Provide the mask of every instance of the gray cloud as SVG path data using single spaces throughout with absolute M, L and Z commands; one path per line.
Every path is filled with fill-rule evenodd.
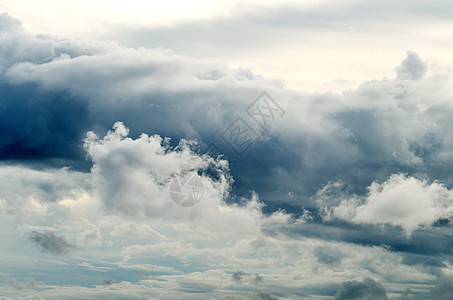
M 61 255 L 65 253 L 72 248 L 76 247 L 64 238 L 65 237 L 58 236 L 51 232 L 45 233 L 41 233 L 34 231 L 27 235 L 27 237 L 32 244 L 38 248 L 41 252 L 59 255 Z
M 255 275 L 254 282 L 257 284 L 259 284 L 263 282 L 264 278 L 264 277 L 258 274 L 258 273 L 256 274 Z
M 278 300 L 278 298 L 274 296 L 270 293 L 268 292 L 264 292 L 259 290 L 255 290 L 254 294 L 253 295 L 253 299 L 266 300 Z
M 39 283 L 34 279 L 29 280 L 31 281 L 25 282 L 20 282 L 13 278 L 11 278 L 6 280 L 5 284 L 10 287 L 17 290 L 32 289 L 36 289 L 39 285 L 41 283 Z
M 84 133 L 89 130 L 103 134 L 118 120 L 122 120 L 130 129 L 132 138 L 144 132 L 153 133 L 175 138 L 171 143 L 176 144 L 180 138 L 199 139 L 201 148 L 205 147 L 222 132 L 235 116 L 240 114 L 262 89 L 271 89 L 271 94 L 288 112 L 283 120 L 279 122 L 247 154 L 240 164 L 233 165 L 230 170 L 235 180 L 230 201 L 237 201 L 252 190 L 258 191 L 271 212 L 283 207 L 299 212 L 302 207 L 315 208 L 314 195 L 330 181 L 342 181 L 354 194 L 363 195 L 372 182 L 386 179 L 396 171 L 443 182 L 448 187 L 453 184 L 448 172 L 450 147 L 453 141 L 449 134 L 451 127 L 449 116 L 451 109 L 443 91 L 444 83 L 434 78 L 422 78 L 425 68 L 416 54 L 409 52 L 397 73 L 397 78 L 367 82 L 341 96 L 327 95 L 306 95 L 283 90 L 273 81 L 262 78 L 245 70 L 232 70 L 223 65 L 211 64 L 179 56 L 169 52 L 146 49 L 137 50 L 120 48 L 116 45 L 99 43 L 91 46 L 83 42 L 68 41 L 42 36 L 31 36 L 19 28 L 19 22 L 2 14 L 3 26 L 9 37 L 3 45 L 22 48 L 31 43 L 38 53 L 26 52 L 23 57 L 9 57 L 4 64 L 2 113 L 0 152 L 1 158 L 37 158 L 50 157 L 64 159 L 60 164 L 88 164 L 82 146 Z M 414 85 L 400 77 L 407 73 L 421 79 Z M 427 90 L 433 100 L 427 109 L 421 110 Z
M 369 245 L 380 246 L 395 252 L 402 253 L 407 253 L 408 256 L 402 262 L 414 265 L 415 264 L 422 264 L 444 266 L 442 262 L 444 255 L 449 256 L 453 255 L 451 235 L 451 225 L 447 224 L 439 224 L 432 228 L 421 229 L 413 232 L 411 236 L 407 236 L 402 228 L 396 228 L 391 226 L 361 225 L 355 225 L 342 222 L 323 222 L 319 220 L 305 223 L 304 226 L 290 226 L 278 229 L 274 228 L 265 228 L 266 235 L 275 236 L 279 234 L 284 234 L 290 237 L 295 238 L 302 236 L 309 238 L 317 238 L 329 241 L 345 242 L 365 246 Z
M 353 224 L 349 218 L 327 220 L 322 209 L 336 207 L 344 200 L 358 200 L 357 208 L 363 208 L 372 184 L 381 189 L 393 174 L 405 174 L 432 189 L 439 183 L 444 191 L 453 188 L 452 159 L 451 86 L 412 50 L 396 69 L 396 77 L 368 81 L 341 94 L 300 93 L 284 89 L 282 81 L 264 78 L 247 69 L 232 69 L 225 65 L 198 60 L 160 49 L 134 49 L 103 42 L 63 39 L 45 35 L 31 35 L 22 28 L 20 21 L 3 14 L 0 22 L 0 212 L 14 215 L 31 225 L 65 227 L 80 245 L 107 249 L 109 254 L 122 249 L 120 258 L 110 265 L 87 261 L 80 265 L 86 272 L 113 271 L 121 265 L 121 281 L 127 270 L 144 270 L 151 275 L 139 283 L 125 282 L 117 291 L 112 278 L 101 282 L 110 288 L 93 290 L 77 287 L 86 298 L 95 298 L 94 292 L 105 293 L 98 298 L 151 292 L 159 296 L 159 286 L 172 296 L 200 298 L 222 293 L 262 299 L 297 298 L 315 296 L 334 297 L 340 276 L 375 277 L 396 295 L 410 283 L 422 295 L 433 283 L 432 296 L 441 299 L 451 299 L 450 279 L 441 276 L 451 262 L 453 245 L 450 222 L 443 206 L 436 206 L 425 222 L 409 211 L 417 199 L 407 192 L 388 198 L 390 204 L 361 217 Z M 249 12 L 232 17 L 181 23 L 169 28 L 120 30 L 115 32 L 129 45 L 172 47 L 179 52 L 204 56 L 211 43 L 231 46 L 216 48 L 222 51 L 245 51 L 230 45 L 258 46 L 295 39 L 281 32 L 295 28 L 303 42 L 303 28 L 312 28 L 343 31 L 359 30 L 365 19 L 368 26 L 378 17 L 388 17 L 390 27 L 396 22 L 416 20 L 422 15 L 451 19 L 451 4 L 416 0 L 410 7 L 399 1 L 361 2 L 353 1 L 341 5 L 321 4 L 309 9 L 297 7 L 249 7 Z M 243 110 L 264 90 L 268 91 L 286 111 L 285 117 L 275 122 L 252 149 L 231 168 L 198 155 L 238 116 L 246 117 Z M 175 213 L 164 186 L 173 173 L 198 169 L 213 186 L 209 199 L 193 210 Z M 386 299 L 386 292 L 381 284 L 371 279 L 343 282 L 336 299 Z M 62 236 L 34 231 L 26 237 L 42 252 L 62 254 L 75 246 Z M 312 216 L 289 225 L 280 219 L 288 216 L 277 214 L 261 228 L 257 226 L 262 204 L 249 201 L 256 192 L 269 215 L 281 209 L 298 216 L 307 210 Z M 209 241 L 231 233 L 244 239 L 219 250 L 210 248 Z M 98 199 L 109 216 L 101 220 L 88 214 L 99 213 L 83 201 L 97 204 Z M 248 238 L 257 232 L 260 237 L 251 241 L 256 257 L 246 259 Z M 233 269 L 243 268 L 255 276 L 250 277 L 242 270 L 231 274 L 218 270 L 228 265 Z M 402 214 L 386 223 L 388 212 L 397 206 Z M 85 172 L 48 169 L 56 166 L 69 166 Z M 34 169 L 5 166 L 11 162 L 31 165 Z M 203 235 L 201 244 L 186 244 L 199 233 Z M 183 138 L 200 141 L 184 150 Z M 123 237 L 144 239 L 133 245 L 125 243 Z M 413 233 L 408 237 L 400 226 L 408 224 Z M 253 291 L 257 284 L 264 284 L 263 277 L 266 273 L 265 289 Z M 17 290 L 32 285 L 16 283 L 10 286 Z M 109 232 L 114 242 L 103 240 L 102 233 Z M 166 236 L 174 234 L 185 237 L 180 242 Z M 231 190 L 228 185 L 230 170 L 235 182 Z M 154 225 L 170 221 L 171 229 Z M 233 283 L 220 290 L 230 275 Z M 99 251 L 88 252 L 90 256 L 100 259 Z M 445 200 L 441 192 L 433 203 Z M 417 193 L 423 200 L 415 203 L 426 204 L 424 194 Z M 245 206 L 225 205 L 224 200 Z M 71 261 L 57 262 L 61 268 Z M 332 267 L 343 265 L 347 272 Z M 227 244 L 221 239 L 214 247 Z M 400 195 L 413 202 L 402 202 Z M 171 264 L 172 268 L 154 264 Z M 144 216 L 150 224 L 141 223 Z
M 401 65 L 396 68 L 397 77 L 403 79 L 409 79 L 416 80 L 422 78 L 425 74 L 427 70 L 427 64 L 422 61 L 419 56 L 415 52 L 409 51 L 406 58 L 401 62 Z
M 258 191 L 271 212 L 283 207 L 297 213 L 303 207 L 316 207 L 313 196 L 330 181 L 342 181 L 354 194 L 363 195 L 372 182 L 386 179 L 396 171 L 432 180 L 438 179 L 448 187 L 453 184 L 448 172 L 450 147 L 453 141 L 448 133 L 451 128 L 449 120 L 450 107 L 443 91 L 445 84 L 435 78 L 421 78 L 427 68 L 414 52 L 410 52 L 397 71 L 397 78 L 367 82 L 341 96 L 319 94 L 307 95 L 279 89 L 279 85 L 245 70 L 232 70 L 223 65 L 206 63 L 164 51 L 147 49 L 138 50 L 121 48 L 113 44 L 100 43 L 91 45 L 82 41 L 67 41 L 45 36 L 32 36 L 20 29 L 19 22 L 6 15 L 2 15 L 3 26 L 9 37 L 2 45 L 20 49 L 31 43 L 38 52 L 25 52 L 23 57 L 5 57 L 5 72 L 2 78 L 3 100 L 0 147 L 0 157 L 4 159 L 25 159 L 58 158 L 60 165 L 88 166 L 82 140 L 85 132 L 90 130 L 103 135 L 115 121 L 121 120 L 130 129 L 132 138 L 144 132 L 173 138 L 173 146 L 180 138 L 199 139 L 201 148 L 206 148 L 248 106 L 263 89 L 270 89 L 273 96 L 289 112 L 247 154 L 240 164 L 231 166 L 231 173 L 235 179 L 230 200 L 236 201 L 253 190 Z M 406 73 L 421 79 L 414 85 L 400 78 Z M 421 110 L 427 90 L 433 100 L 427 109 Z
M 179 56 L 169 51 L 148 49 L 130 49 L 111 44 L 100 43 L 95 45 L 45 36 L 32 36 L 21 29 L 20 22 L 2 14 L 0 25 L 5 35 L 1 36 L 2 53 L 15 52 L 15 56 L 1 55 L 0 159 L 54 159 L 63 165 L 92 165 L 92 171 L 83 174 L 95 179 L 96 192 L 102 199 L 107 212 L 118 213 L 131 217 L 143 216 L 155 220 L 163 217 L 179 221 L 180 215 L 166 215 L 169 203 L 148 186 L 151 178 L 161 188 L 172 174 L 181 170 L 201 168 L 207 178 L 214 173 L 225 178 L 216 180 L 216 184 L 226 184 L 218 190 L 228 191 L 228 169 L 199 157 L 191 150 L 181 150 L 185 142 L 178 144 L 182 138 L 198 139 L 200 148 L 206 147 L 239 115 L 244 116 L 244 110 L 263 90 L 267 90 L 287 112 L 284 118 L 275 122 L 267 132 L 260 131 L 264 136 L 241 160 L 230 169 L 235 181 L 227 202 L 239 202 L 253 190 L 267 206 L 265 211 L 270 214 L 282 208 L 300 215 L 303 207 L 311 212 L 314 220 L 284 228 L 269 226 L 264 229 L 265 235 L 276 236 L 283 230 L 288 237 L 306 237 L 326 241 L 335 241 L 362 246 L 374 245 L 401 255 L 403 265 L 421 269 L 428 274 L 438 274 L 452 254 L 450 226 L 444 215 L 435 214 L 424 223 L 427 228 L 409 227 L 414 230 L 409 239 L 399 227 L 406 219 L 402 218 L 390 223 L 397 226 L 376 226 L 385 214 L 374 214 L 364 222 L 350 224 L 348 219 L 326 221 L 318 206 L 336 206 L 348 197 L 363 200 L 373 183 L 385 183 L 395 173 L 426 181 L 428 189 L 436 179 L 448 190 L 453 186 L 450 170 L 452 166 L 451 108 L 448 84 L 435 76 L 429 76 L 427 64 L 411 51 L 396 70 L 396 78 L 368 81 L 340 95 L 326 94 L 304 94 L 282 89 L 281 82 L 260 77 L 249 70 L 233 70 L 224 65 L 209 63 Z M 5 174 L 0 196 L 11 204 L 15 198 L 10 187 L 23 192 L 23 198 L 33 197 L 42 203 L 78 198 L 74 191 L 85 182 L 72 173 L 63 171 L 47 176 L 38 172 L 31 177 L 26 171 L 14 176 L 2 169 Z M 28 237 L 42 252 L 61 254 L 74 246 L 66 240 L 51 233 L 32 232 Z M 156 237 L 166 240 L 151 227 L 124 223 L 110 232 L 112 236 Z M 313 253 L 322 268 L 344 264 L 342 252 L 330 247 L 318 246 Z M 381 286 L 371 281 L 344 283 L 339 292 L 346 294 L 379 292 Z M 103 241 L 99 230 L 90 228 L 75 235 L 77 241 L 92 246 L 101 246 Z M 364 270 L 383 276 L 373 263 L 360 262 L 359 266 Z M 47 220 L 51 225 L 54 218 L 64 219 L 70 210 L 59 206 L 60 211 Z M 242 282 L 245 274 L 242 270 L 232 274 L 233 281 Z M 336 182 L 340 186 L 321 195 L 319 191 Z M 234 220 L 216 221 L 212 224 L 238 224 Z M 99 138 L 90 132 L 83 145 L 88 130 L 105 138 Z M 255 275 L 255 283 L 260 282 L 261 275 Z M 114 123 L 115 129 L 104 137 Z M 196 219 L 200 216 L 193 213 L 189 218 Z M 17 51 L 28 47 L 34 51 Z M 77 183 L 71 183 L 69 178 L 76 178 Z M 412 206 L 403 205 L 404 212 Z M 129 139 L 125 125 L 130 128 Z M 159 136 L 174 138 L 169 141 Z
M 124 49 L 112 44 L 100 44 L 89 47 L 87 43 L 57 40 L 12 31 L 13 40 L 7 40 L 10 46 L 24 47 L 29 43 L 47 49 L 41 57 L 51 57 L 46 61 L 29 53 L 29 57 L 9 58 L 2 78 L 4 105 L 1 115 L 0 157 L 21 159 L 58 158 L 61 164 L 87 168 L 86 154 L 82 148 L 84 132 L 91 131 L 102 135 L 119 119 L 130 129 L 132 138 L 144 133 L 154 133 L 173 138 L 172 144 L 177 144 L 180 138 L 199 139 L 201 151 L 220 135 L 223 131 L 263 90 L 267 90 L 287 112 L 283 119 L 276 123 L 264 134 L 265 138 L 248 151 L 241 163 L 231 166 L 231 172 L 235 179 L 231 201 L 246 195 L 251 190 L 259 190 L 261 199 L 267 203 L 289 204 L 298 207 L 316 207 L 311 198 L 317 191 L 330 181 L 343 181 L 354 193 L 363 194 L 373 181 L 384 180 L 396 171 L 453 184 L 447 170 L 452 161 L 447 159 L 453 141 L 448 133 L 451 128 L 449 117 L 451 108 L 443 90 L 447 86 L 434 77 L 421 79 L 414 85 L 400 78 L 366 82 L 341 96 L 320 94 L 304 94 L 283 90 L 278 82 L 260 77 L 246 70 L 232 70 L 225 66 L 182 57 L 168 51 L 147 49 Z M 409 73 L 420 77 L 420 63 L 410 51 L 398 74 Z M 424 95 L 429 92 L 430 99 L 435 99 L 423 111 Z M 14 23 L 9 17 L 2 15 L 4 19 Z
M 341 261 L 343 256 L 341 252 L 338 248 L 328 247 L 317 247 L 314 252 L 314 253 L 317 258 L 318 262 L 323 263 L 327 265 L 336 266 L 341 264 Z
M 434 287 L 431 290 L 432 295 L 437 299 L 441 300 L 452 299 L 453 297 L 453 287 L 452 282 L 453 284 L 453 278 L 450 276 L 440 276 Z
M 107 286 L 109 286 L 113 284 L 113 279 L 109 278 L 110 279 L 103 279 L 102 281 L 102 285 Z
M 242 281 L 243 277 L 247 274 L 246 273 L 240 270 L 236 271 L 232 274 L 232 276 L 233 281 L 234 281 L 238 283 L 242 283 Z
M 343 282 L 339 289 L 335 298 L 337 300 L 350 300 L 354 299 L 363 300 L 381 300 L 388 299 L 386 291 L 382 285 L 374 280 L 369 278 L 365 278 L 362 282 L 355 281 L 347 281 Z
M 271 5 L 247 4 L 241 3 L 241 7 L 231 15 L 207 19 L 181 21 L 172 26 L 152 27 L 123 27 L 116 28 L 106 33 L 107 37 L 112 37 L 131 47 L 161 47 L 173 49 L 184 54 L 204 57 L 212 55 L 216 56 L 242 52 L 252 55 L 258 47 L 266 47 L 271 42 L 277 44 L 294 44 L 294 34 L 287 34 L 288 30 L 297 30 L 297 36 L 300 41 L 309 40 L 313 42 L 313 29 L 317 32 L 328 32 L 333 35 L 338 32 L 346 32 L 355 33 L 364 31 L 376 33 L 376 26 L 391 28 L 395 31 L 404 30 L 398 25 L 423 21 L 444 20 L 451 20 L 451 5 L 439 0 L 433 1 L 419 0 L 408 6 L 402 1 L 388 1 L 364 2 L 351 1 L 339 3 L 325 2 L 310 6 L 294 4 L 275 4 Z M 216 45 L 216 51 L 210 51 L 212 45 Z M 239 43 L 242 47 L 230 47 Z

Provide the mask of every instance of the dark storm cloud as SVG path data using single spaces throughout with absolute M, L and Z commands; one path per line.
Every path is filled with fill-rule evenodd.
M 143 132 L 154 133 L 175 138 L 176 143 L 182 137 L 201 140 L 209 144 L 216 134 L 222 131 L 226 123 L 233 119 L 238 111 L 246 108 L 238 105 L 244 98 L 251 101 L 263 90 L 263 84 L 272 82 L 262 79 L 248 70 L 228 70 L 223 66 L 211 65 L 155 50 L 119 50 L 116 45 L 105 44 L 101 46 L 53 39 L 48 37 L 29 35 L 21 29 L 18 22 L 4 13 L 0 17 L 3 23 L 15 26 L 3 26 L 6 33 L 1 37 L 3 50 L 0 54 L 4 75 L 0 77 L 0 115 L 1 119 L 0 158 L 42 158 L 49 157 L 84 160 L 85 153 L 81 148 L 83 136 L 88 130 L 103 134 L 117 121 L 123 121 L 131 130 L 131 136 L 137 136 Z M 237 83 L 244 82 L 243 87 L 236 90 L 232 87 Z M 181 87 L 173 89 L 173 82 Z M 30 48 L 34 51 L 18 51 Z M 142 84 L 145 79 L 148 83 Z
M 33 36 L 24 31 L 20 22 L 6 14 L 0 14 L 0 159 L 38 159 L 57 157 L 69 159 L 82 160 L 85 155 L 82 151 L 82 139 L 88 128 L 92 128 L 89 117 L 88 104 L 84 97 L 74 96 L 66 89 L 52 90 L 42 89 L 39 83 L 31 82 L 20 84 L 11 84 L 5 79 L 4 74 L 14 64 L 27 62 L 35 64 L 41 64 L 46 63 L 63 54 L 72 57 L 93 54 L 115 46 L 95 42 L 77 43 L 43 35 Z M 72 164 L 77 165 L 77 161 L 72 160 Z
M 343 282 L 339 289 L 335 298 L 337 300 L 350 300 L 354 299 L 361 300 L 381 300 L 388 299 L 385 288 L 379 283 L 369 278 L 364 278 L 363 282 L 353 281 L 349 281 Z
M 34 84 L 11 85 L 6 83 L 0 83 L 0 159 L 21 158 L 39 158 L 54 157 L 83 159 L 81 142 L 89 126 L 87 103 L 81 99 L 72 96 L 66 92 L 57 92 L 42 91 Z
M 319 115 L 323 122 L 318 123 L 314 120 L 312 127 L 305 132 L 303 126 L 296 129 L 304 133 L 293 139 L 287 138 L 295 128 L 291 128 L 279 136 L 267 136 L 269 142 L 256 144 L 241 161 L 241 166 L 232 166 L 237 183 L 235 187 L 238 191 L 246 191 L 254 181 L 260 188 L 260 196 L 268 202 L 272 201 L 308 207 L 317 205 L 310 203 L 310 197 L 329 182 L 335 181 L 344 183 L 350 192 L 361 195 L 365 194 L 372 182 L 385 180 L 392 174 L 401 172 L 424 179 L 438 179 L 448 187 L 452 186 L 453 182 L 447 171 L 453 165 L 449 159 L 452 142 L 449 132 L 453 129 L 451 121 L 447 121 L 446 116 L 452 113 L 448 98 L 444 94 L 441 82 L 430 81 L 413 84 L 407 80 L 420 79 L 426 70 L 425 64 L 420 61 L 414 53 L 410 52 L 398 68 L 397 79 L 365 82 L 354 91 L 348 91 L 341 97 L 327 95 L 309 96 L 312 103 L 306 116 L 301 112 L 300 118 L 307 118 L 308 123 L 312 115 Z M 420 105 L 427 99 L 433 99 L 426 111 L 420 111 Z M 320 135 L 312 132 L 331 127 Z M 332 103 L 344 103 L 337 106 Z M 270 176 L 259 176 L 264 173 Z M 432 91 L 427 92 L 424 87 Z
M 58 236 L 51 232 L 45 233 L 41 233 L 34 231 L 27 235 L 27 237 L 32 244 L 38 248 L 41 252 L 59 255 L 66 253 L 70 249 L 76 247 L 64 238 L 65 237 Z
M 175 145 L 181 138 L 196 139 L 200 142 L 200 152 L 221 135 L 237 116 L 247 117 L 245 110 L 264 89 L 287 111 L 283 118 L 271 126 L 268 132 L 259 131 L 263 137 L 230 167 L 234 180 L 232 201 L 238 201 L 252 190 L 259 191 L 260 199 L 276 210 L 285 207 L 295 212 L 318 205 L 313 201 L 316 193 L 330 182 L 343 182 L 352 193 L 363 195 L 372 182 L 385 179 L 394 173 L 400 172 L 445 183 L 448 187 L 453 185 L 449 170 L 453 165 L 450 150 L 453 140 L 450 136 L 453 126 L 450 120 L 451 108 L 442 82 L 423 77 L 426 67 L 412 51 L 397 69 L 397 78 L 366 82 L 354 90 L 346 91 L 343 95 L 315 94 L 303 94 L 282 90 L 279 81 L 264 79 L 248 70 L 232 70 L 223 65 L 207 63 L 179 56 L 169 51 L 124 48 L 111 44 L 94 44 L 61 40 L 44 36 L 32 36 L 23 31 L 15 20 L 6 15 L 1 15 L 4 33 L 1 37 L 5 52 L 18 53 L 13 56 L 2 55 L 3 74 L 1 78 L 0 131 L 0 157 L 4 159 L 47 158 L 69 159 L 61 165 L 76 165 L 73 161 L 85 162 L 86 153 L 82 148 L 84 133 L 89 130 L 102 135 L 117 121 L 122 121 L 130 130 L 133 138 L 144 132 L 172 138 Z M 249 118 L 247 123 L 260 127 Z M 429 104 L 425 101 L 428 96 L 433 99 Z M 424 110 L 420 102 L 429 106 Z M 30 48 L 34 51 L 16 51 Z

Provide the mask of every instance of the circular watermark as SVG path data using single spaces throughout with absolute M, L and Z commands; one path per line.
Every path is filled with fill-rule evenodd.
M 195 205 L 200 202 L 204 194 L 204 190 L 203 183 L 200 176 L 195 172 L 191 172 L 183 176 L 177 176 L 171 180 L 170 184 L 169 189 L 170 196 L 174 203 L 182 207 L 190 207 Z

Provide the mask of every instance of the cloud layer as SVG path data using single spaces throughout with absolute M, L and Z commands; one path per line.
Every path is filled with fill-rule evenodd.
M 282 81 L 261 76 L 248 69 L 232 68 L 223 63 L 191 58 L 166 49 L 129 48 L 121 44 L 29 34 L 17 20 L 3 13 L 0 18 L 0 212 L 1 232 L 7 243 L 2 244 L 2 279 L 9 283 L 0 287 L 0 293 L 6 297 L 26 297 L 38 299 L 87 299 L 124 298 L 213 299 L 229 297 L 259 299 L 373 299 L 449 297 L 452 259 L 451 225 L 453 181 L 450 174 L 452 163 L 451 83 L 449 74 L 409 51 L 395 70 L 395 77 L 365 81 L 357 87 L 340 93 L 304 93 L 286 89 Z M 195 171 L 204 183 L 203 201 L 192 207 L 180 207 L 170 200 L 169 185 L 172 179 Z M 221 135 L 239 116 L 259 137 L 243 156 L 236 155 Z M 263 128 L 245 111 L 264 90 L 285 110 L 284 116 L 272 120 L 267 128 Z M 205 153 L 212 141 L 231 155 L 230 160 Z

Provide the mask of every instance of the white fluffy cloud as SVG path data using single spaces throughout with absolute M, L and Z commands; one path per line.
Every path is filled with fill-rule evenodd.
M 453 215 L 453 192 L 438 182 L 429 183 L 425 180 L 421 180 L 402 174 L 396 174 L 391 176 L 388 180 L 382 183 L 374 182 L 368 189 L 368 194 L 364 199 L 357 196 L 342 200 L 338 205 L 326 209 L 327 217 L 333 217 L 356 223 L 381 224 L 387 224 L 403 227 L 409 233 L 422 226 L 429 226 L 441 219 L 450 219 Z
M 206 155 L 199 156 L 190 149 L 190 142 L 184 140 L 174 149 L 170 148 L 167 141 L 156 135 L 151 137 L 143 134 L 135 140 L 127 137 L 128 131 L 122 123 L 116 123 L 113 130 L 100 140 L 90 132 L 85 142 L 85 147 L 93 163 L 91 174 L 97 195 L 103 203 L 106 210 L 113 213 L 134 218 L 156 220 L 178 224 L 190 224 L 198 230 L 206 232 L 210 235 L 246 234 L 248 232 L 255 232 L 259 228 L 260 206 L 256 200 L 252 200 L 244 207 L 226 205 L 225 198 L 229 192 L 231 180 L 229 175 L 227 162 L 222 160 L 216 161 Z M 188 209 L 181 208 L 171 201 L 169 194 L 169 185 L 172 178 L 196 171 L 201 172 L 208 169 L 218 175 L 218 180 L 212 180 L 209 176 L 201 175 L 204 188 L 204 194 L 200 204 Z

